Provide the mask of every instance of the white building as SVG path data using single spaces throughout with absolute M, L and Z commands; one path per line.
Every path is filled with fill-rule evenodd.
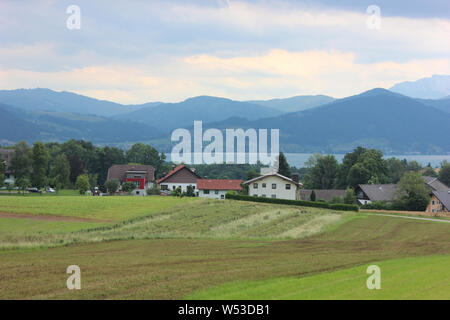
M 216 179 L 197 179 L 197 188 L 199 191 L 199 197 L 205 198 L 218 199 L 225 199 L 225 196 L 228 191 L 239 191 L 242 189 L 241 184 L 244 181 L 240 180 Z
M 300 194 L 299 190 L 304 186 L 297 181 L 281 175 L 277 173 L 270 173 L 250 180 L 243 183 L 243 185 L 248 185 L 249 191 L 248 196 L 275 198 L 291 200 L 300 200 Z
M 173 191 L 180 187 L 182 192 L 186 192 L 188 186 L 192 186 L 197 194 L 198 190 L 197 189 L 197 180 L 202 178 L 193 171 L 184 165 L 179 165 L 168 173 L 162 178 L 156 181 L 162 191 Z

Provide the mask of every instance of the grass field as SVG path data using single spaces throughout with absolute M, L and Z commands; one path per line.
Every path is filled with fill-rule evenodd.
M 401 299 L 449 299 L 450 281 L 450 255 L 436 256 L 408 258 L 374 262 L 370 265 L 377 265 L 381 271 L 381 290 L 368 290 L 366 283 L 367 279 L 370 275 L 366 273 L 368 264 L 342 270 L 324 273 L 316 275 L 303 277 L 286 277 L 256 281 L 246 281 L 234 282 L 188 295 L 186 299 L 218 299 L 222 300 L 237 299 L 241 300 L 252 299 L 264 300 L 277 299 L 289 300 L 336 299 L 388 299 L 392 300 Z
M 293 298 L 330 297 L 381 299 L 393 297 L 391 293 L 407 298 L 429 298 L 423 292 L 399 288 L 403 277 L 388 268 L 399 262 L 398 268 L 407 268 L 412 263 L 416 263 L 415 283 L 435 283 L 437 275 L 448 269 L 448 258 L 450 254 L 450 225 L 445 223 L 386 217 L 366 214 L 248 202 L 165 197 L 15 197 L 0 197 L 0 299 L 116 299 L 171 299 L 220 296 L 231 293 L 236 285 L 250 298 Z M 359 275 L 364 266 L 377 262 L 387 270 L 383 295 L 371 296 L 367 292 L 359 293 L 360 280 L 365 284 L 366 274 Z M 82 271 L 82 290 L 69 291 L 66 287 L 66 267 L 73 264 L 79 265 Z M 337 279 L 336 287 L 330 287 L 335 295 L 327 295 L 326 284 L 323 291 L 314 289 L 328 279 Z M 450 299 L 450 285 L 444 281 L 435 291 L 443 298 Z M 314 290 L 313 297 L 302 291 L 296 291 L 296 284 L 304 285 L 305 278 Z M 273 287 L 274 296 L 266 297 L 264 286 Z M 355 273 L 354 279 L 347 283 L 344 276 Z M 255 284 L 261 287 L 257 295 L 251 290 Z M 278 296 L 284 290 L 287 296 Z M 387 260 L 395 259 L 392 265 Z

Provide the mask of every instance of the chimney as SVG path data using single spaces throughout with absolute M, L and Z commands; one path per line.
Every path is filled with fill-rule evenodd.
M 299 183 L 299 174 L 295 173 L 293 173 L 291 178 L 294 182 Z

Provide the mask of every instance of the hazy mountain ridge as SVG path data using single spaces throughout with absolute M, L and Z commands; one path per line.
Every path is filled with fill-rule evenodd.
M 434 75 L 428 78 L 423 78 L 416 81 L 408 81 L 399 83 L 390 88 L 389 90 L 411 97 L 415 98 L 428 99 L 438 99 L 446 97 L 450 95 L 450 75 Z

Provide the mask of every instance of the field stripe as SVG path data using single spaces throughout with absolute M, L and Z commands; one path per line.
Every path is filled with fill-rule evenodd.
M 450 220 L 445 220 L 429 218 L 411 217 L 407 216 L 393 215 L 385 214 L 371 213 L 367 213 L 368 215 L 379 216 L 389 217 L 400 218 L 418 220 L 430 221 L 437 222 L 450 223 Z

